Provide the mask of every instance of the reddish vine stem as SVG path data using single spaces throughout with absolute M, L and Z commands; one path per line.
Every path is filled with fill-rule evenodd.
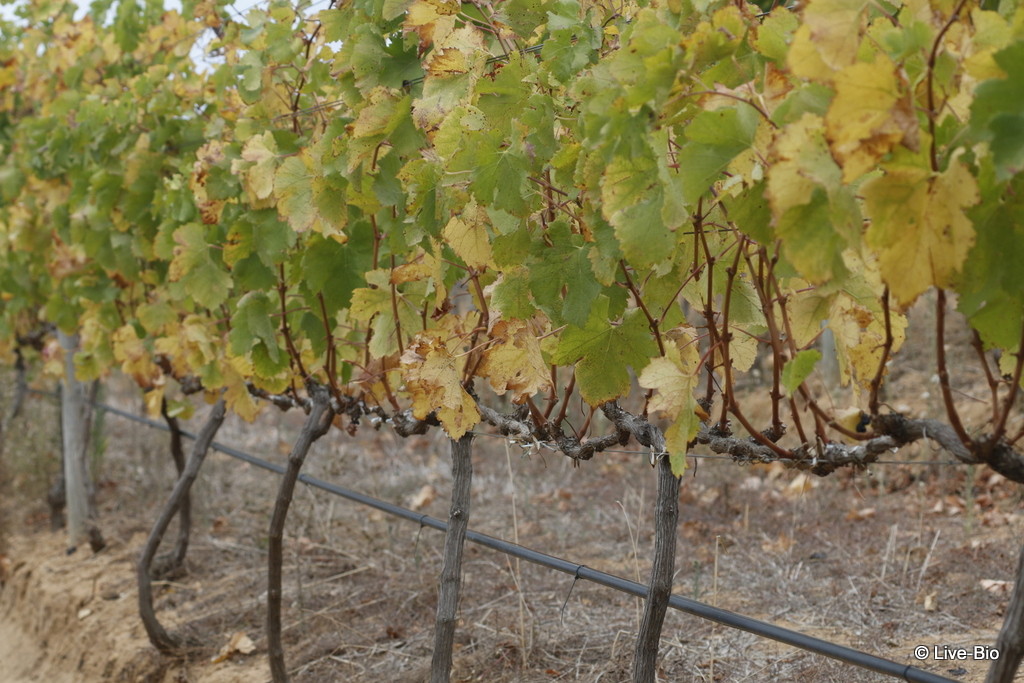
M 775 434 L 781 434 L 784 428 L 781 421 L 780 412 L 780 404 L 783 397 L 781 390 L 781 368 L 783 364 L 783 355 L 777 321 L 774 314 L 774 307 L 765 288 L 765 271 L 766 249 L 762 246 L 757 250 L 758 261 L 757 276 L 754 280 L 754 285 L 763 309 L 769 336 L 769 345 L 772 351 L 773 364 L 772 371 L 772 389 L 770 393 L 772 404 L 772 429 Z M 798 433 L 802 434 L 802 428 L 799 423 L 799 417 L 795 410 L 795 402 L 791 401 L 794 422 L 798 429 Z M 748 265 L 752 273 L 754 272 L 753 259 L 747 254 Z M 771 259 L 771 269 L 773 270 L 777 259 Z
M 1024 369 L 1024 325 L 1022 325 L 1021 339 L 1016 352 L 1016 363 L 1009 391 L 1001 410 L 998 422 L 990 441 L 989 448 L 993 447 L 1005 434 L 1006 424 L 1010 413 L 1015 403 L 1019 391 L 1022 372 Z
M 660 330 L 658 321 L 652 316 L 635 284 L 629 274 L 627 265 L 624 261 L 620 259 L 620 265 L 625 278 L 627 287 L 632 294 L 637 305 L 641 310 L 647 319 L 649 327 L 654 335 L 661 356 L 665 356 L 665 349 Z
M 301 134 L 301 129 L 298 122 L 299 101 L 301 96 L 301 92 L 307 81 L 307 75 L 305 71 L 300 71 L 300 75 L 294 93 L 294 97 L 289 107 L 292 113 L 293 132 L 297 134 Z M 308 64 L 310 57 L 312 47 L 323 25 L 318 23 L 312 33 L 306 40 L 305 58 Z M 332 9 L 335 4 L 335 0 L 331 0 L 327 9 Z
M 550 168 L 546 168 L 544 171 L 545 177 L 545 199 L 547 206 L 547 217 L 549 222 L 553 222 L 555 219 L 555 202 L 552 192 L 553 186 L 551 182 L 551 175 Z
M 703 314 L 709 339 L 709 346 L 712 350 L 718 346 L 717 329 L 714 324 L 713 294 L 713 274 L 715 259 L 710 252 L 703 229 L 703 218 L 701 214 L 703 198 L 698 201 L 698 208 L 694 220 L 694 232 L 698 239 L 694 239 L 694 272 L 699 272 L 704 268 L 707 281 L 705 301 Z M 714 397 L 714 354 L 709 354 L 711 359 L 704 364 L 708 374 L 705 395 L 705 405 L 712 406 Z M 726 407 L 723 402 L 722 414 L 720 423 L 723 427 L 726 419 Z M 705 256 L 705 262 L 702 267 L 699 263 L 701 245 Z
M 547 404 L 545 408 L 544 415 L 545 419 L 549 418 L 557 401 L 557 367 L 554 365 L 550 365 L 550 387 L 547 398 Z
M 393 409 L 398 413 L 401 409 L 400 405 L 395 397 L 390 385 L 387 375 L 387 370 L 382 368 L 381 376 L 381 380 L 386 392 L 386 396 Z
M 881 299 L 884 320 L 885 338 L 882 349 L 882 353 L 876 373 L 871 381 L 868 406 L 869 413 L 873 416 L 878 414 L 879 400 L 878 398 L 886 366 L 891 355 L 894 338 L 892 334 L 889 295 L 889 288 L 885 285 Z
M 770 284 L 775 293 L 783 324 L 791 357 L 795 357 L 797 350 L 787 310 L 788 297 L 782 293 L 781 286 L 772 269 L 768 274 Z M 815 420 L 815 428 L 816 436 L 823 440 L 827 440 L 826 422 L 821 417 L 824 413 L 818 406 L 805 387 L 801 385 L 799 389 L 801 396 L 810 408 Z M 808 443 L 805 435 L 802 435 L 804 443 Z
M 728 358 L 728 343 L 726 339 L 720 336 L 714 321 L 713 299 L 714 295 L 713 284 L 713 266 L 718 260 L 712 256 L 703 228 L 703 224 L 700 220 L 695 226 L 705 256 L 705 260 L 708 265 L 706 299 L 704 316 L 711 346 L 719 349 L 722 356 L 723 372 L 727 372 Z M 719 421 L 719 429 L 724 432 L 728 431 L 729 396 L 724 394 L 731 389 L 727 382 L 723 392 L 723 399 Z M 711 383 L 714 379 L 713 373 L 714 359 L 712 354 L 712 360 L 707 365 L 709 376 L 709 384 L 706 394 L 706 401 L 709 406 L 713 397 Z
M 481 332 L 488 332 L 490 325 L 489 312 L 479 280 L 477 272 L 473 269 L 469 269 L 470 281 L 474 286 L 479 304 L 480 316 L 480 324 L 477 324 L 473 330 L 469 345 L 472 352 L 477 346 L 477 340 Z M 463 385 L 472 382 L 483 359 L 483 354 L 481 353 L 467 361 L 463 375 Z
M 737 253 L 732 265 L 727 269 L 727 285 L 723 308 L 723 322 L 722 339 L 724 343 L 723 352 L 723 361 L 726 385 L 725 389 L 726 397 L 724 403 L 728 405 L 729 412 L 733 414 L 754 440 L 768 447 L 781 457 L 788 458 L 794 457 L 792 451 L 779 446 L 751 424 L 740 408 L 738 403 L 735 399 L 735 390 L 731 364 L 729 356 L 729 344 L 732 337 L 728 330 L 729 314 L 731 303 L 731 295 L 741 256 L 745 250 L 746 238 L 741 236 L 737 245 Z
M 481 318 L 480 325 L 484 331 L 490 330 L 490 317 L 489 310 L 479 278 L 479 273 L 474 269 L 470 271 L 470 279 L 476 292 L 480 307 Z
M 304 381 L 310 379 L 304 367 L 299 353 L 294 343 L 291 333 L 287 318 L 286 297 L 287 299 L 287 287 L 285 278 L 284 263 L 279 264 L 279 279 L 278 290 L 282 313 L 281 320 L 282 331 L 289 354 Z
M 793 419 L 796 430 L 801 443 L 802 444 L 807 444 L 809 443 L 801 421 L 799 417 L 799 411 L 794 397 L 790 397 L 789 401 L 790 413 Z
M 588 414 L 584 422 L 579 431 L 580 438 L 586 438 L 589 432 L 592 423 L 592 419 L 596 411 L 595 407 L 591 406 L 589 410 Z
M 548 203 L 548 210 L 542 215 L 544 228 L 554 219 L 554 209 L 558 209 L 564 212 L 581 226 L 585 225 L 583 219 L 575 212 L 571 210 L 568 206 L 571 199 L 559 202 L 555 202 L 552 192 L 568 197 L 570 196 L 564 191 L 550 183 L 550 177 L 549 172 L 547 174 L 548 180 L 532 176 L 527 176 L 527 179 L 536 184 L 544 190 L 546 202 Z
M 372 257 L 372 269 L 375 270 L 379 267 L 379 257 L 380 245 L 382 241 L 382 237 L 377 225 L 376 216 L 371 213 L 369 217 L 373 234 Z
M 928 107 L 928 121 L 930 140 L 930 147 L 929 154 L 931 169 L 936 174 L 939 170 L 936 135 L 936 119 L 938 114 L 935 103 L 934 73 L 941 43 L 945 35 L 956 21 L 965 5 L 967 0 L 960 0 L 949 19 L 936 36 L 929 55 L 927 69 L 928 73 L 926 83 Z
M 547 421 L 538 409 L 530 396 L 525 400 L 529 409 L 531 417 L 534 423 L 536 431 L 542 431 L 546 432 Z
M 562 403 L 560 407 L 559 412 L 553 423 L 557 429 L 561 424 L 565 420 L 570 398 L 575 386 L 575 372 L 570 377 L 569 381 L 564 392 Z
M 959 439 L 968 450 L 974 451 L 974 442 L 967 433 L 962 423 L 954 402 L 950 385 L 944 345 L 945 335 L 946 296 L 944 288 L 938 288 L 936 307 L 936 347 L 939 383 L 948 418 L 951 426 Z
M 332 394 L 337 398 L 339 394 L 339 389 L 336 379 L 336 351 L 333 333 L 331 328 L 324 298 L 322 292 L 318 292 L 317 295 L 319 302 L 326 335 L 327 347 L 327 356 L 325 362 L 325 371 L 327 375 Z
M 984 372 L 991 396 L 992 412 L 992 421 L 994 425 L 999 419 L 999 411 L 998 382 L 993 374 L 984 349 L 980 336 L 975 329 L 972 333 L 972 339 L 971 344 L 978 358 Z
M 772 128 L 778 128 L 777 124 L 773 121 L 767 112 L 757 104 L 752 101 L 731 93 L 714 90 L 704 90 L 702 91 L 692 91 L 681 93 L 666 105 L 666 107 L 672 104 L 675 100 L 690 97 L 707 95 L 722 96 L 746 104 L 756 110 Z
M 727 399 L 725 402 L 732 412 L 738 409 L 735 399 L 735 389 L 730 354 L 732 337 L 729 326 L 733 287 L 738 270 L 738 266 L 744 250 L 745 238 L 740 237 L 737 246 L 737 252 L 732 264 L 726 268 L 726 287 L 722 311 L 722 325 L 720 337 L 723 343 L 722 349 L 723 369 Z M 724 429 L 725 425 L 720 425 Z
M 699 271 L 692 268 L 690 273 L 682 282 L 676 290 L 668 302 L 663 306 L 661 314 L 657 318 L 659 325 L 663 322 L 671 308 L 678 298 L 682 291 L 696 276 Z
M 395 327 L 399 356 L 404 355 L 404 348 L 402 338 L 402 332 L 397 300 L 397 295 L 396 286 L 392 278 L 389 278 L 391 299 L 392 312 L 395 320 Z M 395 257 L 391 254 L 390 261 L 392 274 L 394 273 L 395 267 Z

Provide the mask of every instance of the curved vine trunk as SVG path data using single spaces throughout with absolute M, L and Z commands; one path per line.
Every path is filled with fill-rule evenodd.
M 148 537 L 136 567 L 138 586 L 138 600 L 140 616 L 150 641 L 161 652 L 171 654 L 181 646 L 182 640 L 166 631 L 155 616 L 152 593 L 152 564 L 163 536 L 177 512 L 183 500 L 187 497 L 216 434 L 225 418 L 225 403 L 223 398 L 216 403 L 198 435 L 187 463 Z
M 680 479 L 673 474 L 668 456 L 660 458 L 658 469 L 658 489 L 655 510 L 655 547 L 649 585 L 649 591 L 635 647 L 633 679 L 636 683 L 652 683 L 656 680 L 657 662 L 662 628 L 672 591 L 675 566 L 676 538 L 678 519 L 678 502 Z
M 267 611 L 267 627 L 268 655 L 272 678 L 275 683 L 283 683 L 288 681 L 282 638 L 282 589 L 283 531 L 298 475 L 308 452 L 314 442 L 328 432 L 335 414 L 331 406 L 329 393 L 325 387 L 314 386 L 310 391 L 312 406 L 305 423 L 289 455 L 287 466 L 280 485 L 269 530 Z
M 151 575 L 156 578 L 167 578 L 177 575 L 183 571 L 190 537 L 191 523 L 191 506 L 190 491 L 185 489 L 178 506 L 178 517 L 179 521 L 178 534 L 174 548 L 169 554 L 157 558 L 153 565 Z M 180 480 L 186 465 L 183 449 L 181 428 L 178 419 L 168 414 L 166 400 L 161 404 L 161 413 L 168 426 L 170 434 L 170 451 Z
M 1022 548 L 1019 558 L 1014 588 L 1006 611 L 1006 615 L 995 646 L 999 653 L 999 658 L 991 664 L 985 683 L 1012 683 L 1016 673 L 1024 656 L 1024 546 Z
M 453 489 L 447 530 L 445 538 L 443 562 L 440 578 L 439 595 L 436 617 L 433 653 L 431 667 L 431 683 L 447 683 L 450 678 L 459 596 L 461 584 L 461 572 L 464 544 L 470 516 L 470 502 L 472 471 L 472 434 L 467 433 L 457 441 L 450 439 L 453 477 Z

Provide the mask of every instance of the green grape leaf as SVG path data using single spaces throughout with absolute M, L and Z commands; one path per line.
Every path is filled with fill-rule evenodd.
M 585 244 L 580 236 L 572 234 L 565 221 L 557 221 L 548 228 L 548 235 L 553 245 L 549 248 L 540 240 L 534 243 L 533 259 L 529 264 L 531 292 L 537 304 L 557 325 L 566 322 L 582 327 L 588 319 L 588 311 L 601 290 L 601 285 L 595 278 L 589 258 L 590 245 Z
M 786 362 L 782 370 L 781 377 L 782 383 L 788 396 L 793 396 L 799 387 L 811 374 L 822 357 L 821 352 L 815 349 L 799 351 L 793 358 Z
M 243 356 L 258 345 L 262 345 L 268 358 L 275 364 L 280 361 L 280 352 L 276 339 L 276 333 L 271 316 L 276 310 L 267 292 L 247 292 L 238 302 L 233 316 L 229 342 L 232 353 Z
M 181 282 L 187 294 L 202 306 L 211 309 L 217 308 L 227 297 L 232 284 L 231 276 L 219 265 L 211 257 L 211 246 L 206 237 L 207 227 L 196 222 L 181 226 L 174 234 L 176 245 L 168 273 L 169 279 L 173 282 Z
M 971 108 L 971 129 L 979 138 L 989 140 L 998 178 L 1003 181 L 1024 170 L 1024 88 L 1020 87 L 1024 79 L 1024 40 L 1020 39 L 994 55 L 994 59 L 1006 74 L 1005 78 L 987 80 L 978 85 Z
M 512 318 L 527 319 L 533 316 L 535 309 L 531 302 L 529 272 L 524 268 L 518 268 L 514 270 L 504 272 L 501 278 L 495 285 L 490 306 L 500 312 L 503 318 Z
M 657 352 L 657 348 L 641 311 L 633 310 L 626 313 L 617 325 L 608 320 L 609 299 L 602 295 L 593 302 L 585 327 L 569 326 L 562 334 L 551 360 L 556 364 L 575 364 L 577 381 L 582 396 L 590 405 L 596 406 L 627 394 L 631 378 L 626 366 L 631 366 L 637 371 L 642 370 Z

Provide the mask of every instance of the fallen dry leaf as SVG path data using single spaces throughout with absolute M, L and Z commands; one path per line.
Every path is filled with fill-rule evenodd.
M 432 485 L 426 484 L 414 495 L 409 499 L 409 505 L 411 509 L 418 511 L 430 505 L 436 498 L 437 493 L 435 489 Z
M 255 649 L 255 645 L 251 639 L 242 631 L 233 633 L 228 642 L 210 662 L 219 663 L 227 660 L 236 653 L 243 654 L 251 654 Z
M 774 554 L 779 554 L 787 552 L 794 544 L 794 538 L 784 533 L 779 535 L 777 539 L 773 540 L 767 540 L 760 545 L 764 552 Z
M 805 474 L 801 473 L 794 478 L 786 487 L 784 492 L 787 497 L 792 498 L 797 498 L 810 491 L 817 483 Z
M 1012 587 L 1012 583 L 1010 581 L 1002 580 L 984 580 L 984 579 L 979 582 L 983 589 L 991 593 L 999 595 L 1009 593 Z
M 863 508 L 859 510 L 850 511 L 846 516 L 846 520 L 851 521 L 862 521 L 874 517 L 877 511 L 875 507 L 869 507 L 867 508 Z

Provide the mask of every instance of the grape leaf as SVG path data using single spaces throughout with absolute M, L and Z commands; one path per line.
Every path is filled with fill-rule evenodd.
M 590 307 L 589 316 L 584 327 L 570 325 L 562 334 L 552 358 L 554 364 L 575 364 L 577 381 L 582 396 L 592 407 L 624 395 L 629 391 L 630 376 L 626 366 L 631 366 L 636 370 L 642 370 L 657 350 L 641 310 L 628 311 L 617 325 L 608 320 L 609 299 L 602 295 L 597 298 Z
M 436 413 L 438 419 L 451 439 L 458 439 L 479 422 L 480 416 L 475 400 L 461 386 L 461 372 L 465 359 L 455 356 L 440 339 L 421 335 L 416 338 L 405 351 L 401 359 L 402 367 L 405 372 L 406 388 L 413 398 L 413 416 L 423 421 L 432 411 Z
M 942 174 L 932 174 L 928 169 L 914 166 L 894 166 L 885 168 L 884 175 L 867 181 L 862 188 L 867 214 L 871 221 L 866 236 L 867 242 L 878 254 L 880 270 L 894 297 L 902 304 L 909 304 L 921 293 L 932 286 L 947 287 L 953 284 L 974 242 L 974 228 L 963 210 L 978 202 L 979 196 L 976 181 L 964 163 L 957 159 Z
M 788 396 L 793 396 L 799 387 L 810 375 L 823 355 L 816 348 L 799 352 L 783 366 L 781 377 L 782 383 Z

